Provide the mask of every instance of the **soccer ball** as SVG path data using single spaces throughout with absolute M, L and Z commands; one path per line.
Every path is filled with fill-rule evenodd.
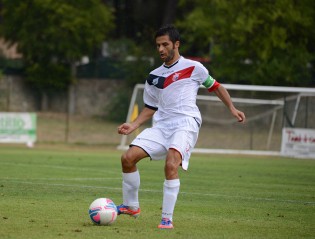
M 92 222 L 98 225 L 109 225 L 113 223 L 116 220 L 117 216 L 117 208 L 113 201 L 111 199 L 105 198 L 98 198 L 92 202 L 89 208 L 89 215 Z

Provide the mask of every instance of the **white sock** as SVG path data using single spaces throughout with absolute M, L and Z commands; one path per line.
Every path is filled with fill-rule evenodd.
M 122 186 L 123 196 L 123 204 L 130 207 L 135 208 L 139 208 L 138 191 L 139 191 L 140 183 L 140 175 L 138 169 L 136 172 L 130 173 L 124 173 L 122 174 L 123 178 Z
M 162 218 L 167 218 L 171 220 L 172 221 L 173 214 L 177 198 L 179 192 L 180 184 L 180 180 L 178 179 L 175 179 L 171 180 L 166 180 L 164 181 L 163 194 L 163 199 L 162 214 Z

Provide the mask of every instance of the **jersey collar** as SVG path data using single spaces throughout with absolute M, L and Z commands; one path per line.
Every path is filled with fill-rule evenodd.
M 165 62 L 163 65 L 164 67 L 169 69 L 170 68 L 177 64 L 182 57 L 183 56 L 180 56 L 177 61 L 173 63 L 174 64 L 167 66 L 166 64 L 165 66 Z

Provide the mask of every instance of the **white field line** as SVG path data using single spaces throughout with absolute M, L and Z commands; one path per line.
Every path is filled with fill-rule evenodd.
M 115 180 L 122 180 L 122 177 L 110 178 L 75 178 L 29 178 L 23 179 L 19 178 L 3 177 L 5 178 L 0 178 L 0 180 L 9 180 L 16 181 L 23 180 L 42 181 L 98 181 Z
M 239 195 L 230 195 L 218 194 L 206 193 L 180 192 L 180 194 L 189 195 L 195 195 L 207 197 L 211 197 L 232 198 L 238 198 L 246 200 L 255 201 L 260 201 L 281 202 L 286 203 L 303 204 L 315 204 L 315 201 L 304 201 L 298 200 L 282 199 L 264 198 L 237 196 Z M 46 183 L 26 182 L 25 180 L 21 181 L 16 180 L 4 179 L 12 183 L 26 184 L 35 185 L 49 186 L 56 187 L 74 187 L 83 188 L 102 189 L 117 190 L 121 191 L 123 189 L 120 187 L 111 187 L 101 186 L 79 185 L 68 184 L 52 183 Z M 155 193 L 162 193 L 162 190 L 140 189 L 140 192 Z
M 66 170 L 83 171 L 100 172 L 104 172 L 113 174 L 117 174 L 117 172 L 121 172 L 120 169 L 116 171 L 111 168 L 105 168 L 107 167 L 101 168 L 96 169 L 94 168 L 74 167 L 66 166 L 48 165 L 44 164 L 37 164 L 29 163 L 31 164 L 21 163 L 14 163 L 4 162 L 0 162 L 1 165 L 11 165 L 15 167 L 17 166 L 28 167 L 32 167 L 36 166 L 37 167 L 48 168 Z

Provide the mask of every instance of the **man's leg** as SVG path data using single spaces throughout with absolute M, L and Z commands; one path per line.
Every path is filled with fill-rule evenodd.
M 180 165 L 182 160 L 181 155 L 178 151 L 174 149 L 170 149 L 167 155 L 165 165 L 165 178 L 163 190 L 163 198 L 162 215 L 162 219 L 161 223 L 158 227 L 162 229 L 172 229 L 173 227 L 172 220 L 173 214 L 179 191 L 180 186 L 180 182 L 178 174 L 178 169 Z
M 123 193 L 123 204 L 117 207 L 118 211 L 118 214 L 127 214 L 135 217 L 139 216 L 140 212 L 139 202 L 138 197 L 138 193 L 140 185 L 140 176 L 136 166 L 137 162 L 144 158 L 148 156 L 146 152 L 137 146 L 133 146 L 126 151 L 121 157 L 123 181 L 122 185 Z

